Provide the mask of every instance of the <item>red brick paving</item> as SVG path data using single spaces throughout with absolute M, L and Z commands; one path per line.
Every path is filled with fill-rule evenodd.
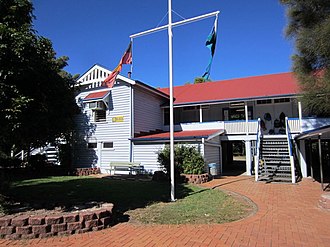
M 12 240 L 0 239 L 0 246 L 78 246 L 82 247 L 87 246 L 191 246 L 288 246 L 330 246 L 330 212 L 318 207 L 318 201 L 322 192 L 319 184 L 309 179 L 305 179 L 297 185 L 287 184 L 273 184 L 255 183 L 251 177 L 241 176 L 237 177 L 216 179 L 203 186 L 221 188 L 244 195 L 257 204 L 258 210 L 256 214 L 240 221 L 216 225 L 138 225 L 130 223 L 123 223 L 102 231 L 43 239 L 23 240 L 16 241 Z

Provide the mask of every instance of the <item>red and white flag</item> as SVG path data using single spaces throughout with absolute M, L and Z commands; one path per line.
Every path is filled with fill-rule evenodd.
M 121 59 L 118 65 L 106 79 L 102 82 L 102 86 L 105 86 L 109 88 L 112 88 L 115 82 L 117 75 L 121 72 L 122 68 L 122 64 L 132 64 L 132 42 L 130 42 L 130 43 L 124 54 Z

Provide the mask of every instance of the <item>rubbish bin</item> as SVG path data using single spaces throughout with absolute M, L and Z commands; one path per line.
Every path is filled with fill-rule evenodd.
M 215 176 L 219 175 L 219 165 L 215 163 L 210 163 L 209 165 L 208 163 L 209 171 L 210 175 Z

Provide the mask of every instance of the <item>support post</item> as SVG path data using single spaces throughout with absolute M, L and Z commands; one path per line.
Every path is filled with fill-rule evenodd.
M 306 159 L 306 155 L 305 140 L 300 140 L 299 145 L 299 158 L 300 164 L 302 175 L 302 177 L 307 177 L 307 168 Z
M 250 140 L 246 140 L 245 143 L 246 160 L 246 174 L 250 176 L 251 174 L 252 176 L 251 171 L 251 142 Z
M 248 137 L 249 133 L 248 118 L 248 108 L 246 100 L 244 103 L 245 110 L 245 114 L 246 126 L 246 134 Z
M 168 53 L 169 51 L 169 74 L 170 96 L 170 164 L 171 170 L 170 168 L 171 174 L 170 172 L 171 182 L 171 202 L 175 201 L 175 173 L 174 168 L 175 170 L 174 161 L 174 124 L 173 103 L 173 61 L 172 42 L 172 38 L 173 40 L 172 33 L 172 5 L 171 0 L 168 0 L 168 38 L 169 48 Z
M 323 171 L 322 156 L 322 151 L 321 138 L 321 134 L 319 134 L 318 139 L 319 156 L 320 168 L 320 174 L 321 186 L 322 191 L 324 187 L 323 186 Z
M 315 181 L 314 176 L 313 165 L 312 150 L 312 141 L 310 137 L 309 142 L 309 154 L 310 164 L 311 176 L 313 180 L 314 181 Z
M 301 134 L 302 130 L 302 108 L 300 99 L 298 99 L 298 109 L 299 123 L 299 131 Z

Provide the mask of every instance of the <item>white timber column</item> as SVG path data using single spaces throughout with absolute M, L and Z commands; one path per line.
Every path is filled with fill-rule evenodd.
M 203 122 L 203 116 L 202 105 L 200 105 L 199 108 L 199 118 L 200 122 Z
M 246 128 L 246 138 L 245 142 L 246 160 L 246 175 L 252 175 L 251 172 L 251 159 L 252 161 L 251 152 L 251 142 L 248 137 L 249 136 L 249 132 L 248 111 L 248 106 L 246 100 L 244 103 L 245 112 Z
M 298 131 L 302 132 L 302 108 L 301 101 L 298 97 L 298 110 L 299 124 L 300 130 Z
M 99 167 L 101 167 L 101 162 L 102 156 L 101 158 L 102 154 L 103 142 L 97 142 L 97 157 L 98 155 L 97 163 L 97 167 L 101 168 Z
M 306 155 L 305 140 L 300 140 L 299 145 L 299 158 L 300 164 L 302 175 L 303 177 L 307 177 L 307 168 L 306 159 Z
M 246 175 L 252 175 L 251 172 L 251 162 L 252 158 L 251 153 L 251 142 L 250 140 L 246 140 L 245 143 L 246 159 Z

